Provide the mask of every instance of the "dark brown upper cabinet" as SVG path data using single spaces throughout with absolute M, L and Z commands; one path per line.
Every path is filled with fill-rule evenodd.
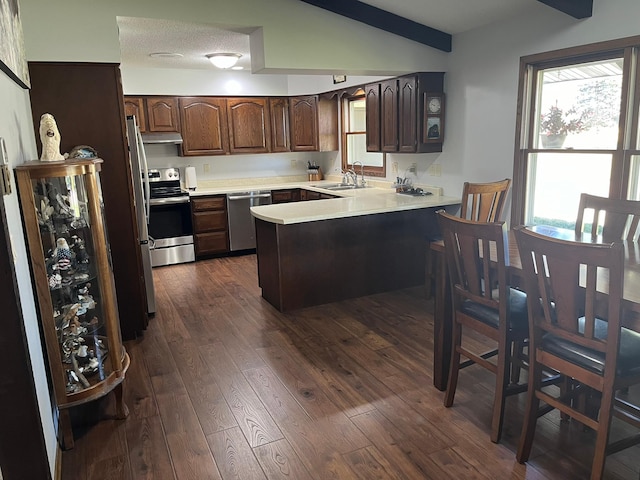
M 380 124 L 381 120 L 380 113 L 380 83 L 365 86 L 366 120 L 366 139 L 367 151 L 377 152 L 381 151 L 381 137 Z
M 141 133 L 145 133 L 147 131 L 146 124 L 146 115 L 145 110 L 144 99 L 139 97 L 124 97 L 125 116 L 135 116 L 138 125 Z
M 380 83 L 380 121 L 381 151 L 386 152 L 394 152 L 398 151 L 398 79 L 392 79 Z
M 230 153 L 268 153 L 271 149 L 271 125 L 268 102 L 266 98 L 254 98 L 247 97 L 243 98 L 227 98 L 227 109 L 229 132 Z
M 179 125 L 178 104 L 176 97 L 146 97 L 147 111 L 147 117 L 149 132 L 176 132 L 180 131 Z
M 269 108 L 271 128 L 271 152 L 286 152 L 290 151 L 289 111 L 289 103 L 287 98 L 282 98 L 272 97 L 268 99 L 269 103 Z
M 227 119 L 227 104 L 225 98 L 207 97 L 180 97 L 179 106 L 183 140 L 182 151 L 184 156 L 207 155 L 217 155 L 229 153 L 229 137 Z
M 291 151 L 318 151 L 318 131 L 317 96 L 306 96 L 304 97 L 295 97 L 290 99 L 290 115 L 291 137 Z
M 398 79 L 398 92 L 399 96 L 398 105 L 398 151 L 404 153 L 413 153 L 417 151 L 418 133 L 417 127 L 418 119 L 417 113 L 418 105 L 416 86 L 417 79 L 414 75 L 409 77 L 402 77 Z
M 135 114 L 141 133 L 150 132 L 180 132 L 178 106 L 178 99 L 175 97 L 136 97 L 128 96 L 124 98 L 125 112 L 126 116 Z
M 333 151 L 338 150 L 338 105 L 336 97 L 326 98 L 315 95 L 290 98 L 290 107 L 291 151 Z
M 367 85 L 365 89 L 367 96 L 367 151 L 376 151 L 402 153 L 442 152 L 442 136 L 428 138 L 427 111 L 427 97 L 443 92 L 444 78 L 444 72 L 423 72 L 382 81 L 374 84 Z M 379 102 L 377 107 L 374 100 L 379 87 Z M 379 130 L 380 144 L 376 143 Z M 444 120 L 444 112 L 439 119 Z

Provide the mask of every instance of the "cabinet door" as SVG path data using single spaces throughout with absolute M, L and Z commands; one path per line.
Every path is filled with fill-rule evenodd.
M 291 138 L 291 151 L 318 151 L 318 125 L 317 102 L 317 96 L 305 96 L 303 97 L 295 97 L 290 99 L 290 116 Z
M 380 83 L 370 85 L 366 85 L 365 90 L 366 114 L 366 149 L 370 152 L 380 152 L 381 148 L 380 124 L 381 120 L 380 115 Z
M 290 152 L 289 114 L 289 106 L 288 99 L 284 98 L 269 98 L 269 107 L 271 130 L 271 152 Z
M 399 126 L 398 151 L 405 153 L 411 153 L 416 152 L 417 136 L 417 124 L 418 116 L 417 109 L 418 103 L 417 98 L 416 79 L 415 75 L 410 77 L 399 77 L 399 92 L 398 115 Z
M 197 234 L 194 235 L 194 239 L 196 255 L 199 256 L 221 253 L 225 253 L 229 251 L 228 244 L 228 236 L 226 231 L 215 231 L 213 232 L 209 232 Z
M 139 97 L 124 97 L 125 116 L 129 116 L 131 115 L 135 116 L 139 129 L 141 133 L 145 133 L 147 131 L 146 126 L 146 117 L 144 103 L 144 99 Z
M 266 98 L 228 98 L 227 103 L 230 149 L 230 153 L 268 153 L 270 149 L 271 138 L 270 117 L 268 111 L 268 104 Z
M 180 112 L 183 134 L 183 143 L 182 147 L 183 155 L 191 156 L 196 155 L 210 155 L 225 154 L 229 152 L 226 102 L 225 98 L 205 97 L 181 97 L 180 102 Z
M 396 152 L 398 149 L 398 79 L 393 79 L 386 81 L 380 83 L 381 91 L 380 93 L 381 101 L 380 105 L 381 109 L 381 122 L 380 126 L 381 142 L 381 150 L 384 152 Z
M 147 106 L 147 113 L 149 129 L 150 132 L 179 132 L 178 115 L 178 110 L 176 98 L 171 97 L 161 98 L 146 98 Z

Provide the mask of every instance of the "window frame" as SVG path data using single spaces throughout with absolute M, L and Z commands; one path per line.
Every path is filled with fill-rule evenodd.
M 638 138 L 638 124 L 640 97 L 640 36 L 602 42 L 521 57 L 520 61 L 514 155 L 511 225 L 519 225 L 524 223 L 526 211 L 527 179 L 530 155 L 540 152 L 548 152 L 548 149 L 534 148 L 535 143 L 534 132 L 536 124 L 536 110 L 535 105 L 538 95 L 538 72 L 544 69 L 567 66 L 618 57 L 622 57 L 624 61 L 619 124 L 619 134 L 616 149 L 591 149 L 553 150 L 554 153 L 570 155 L 594 153 L 603 154 L 611 154 L 611 171 L 609 187 L 609 196 L 613 198 L 627 198 L 631 177 L 631 160 L 634 155 L 640 155 L 640 142 Z M 629 98 L 633 99 L 633 105 L 629 104 Z
M 361 131 L 348 132 L 348 127 L 350 124 L 348 103 L 352 101 L 365 100 L 366 105 L 366 94 L 364 88 L 359 88 L 353 94 L 346 94 L 342 97 L 340 102 L 341 114 L 341 166 L 343 171 L 353 168 L 352 164 L 348 163 L 348 158 L 347 139 L 349 135 L 365 135 L 365 145 L 366 143 L 366 124 L 365 130 Z M 369 165 L 364 165 L 363 169 L 364 175 L 375 177 L 386 177 L 386 154 L 382 152 L 378 152 L 382 155 L 382 166 L 378 167 Z M 356 173 L 360 174 L 360 168 Z

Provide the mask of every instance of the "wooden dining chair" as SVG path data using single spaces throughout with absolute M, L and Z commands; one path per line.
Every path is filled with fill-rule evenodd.
M 581 195 L 575 229 L 576 234 L 590 233 L 592 241 L 596 239 L 598 235 L 602 235 L 602 239 L 607 242 L 612 242 L 620 240 L 638 241 L 640 232 L 640 201 L 601 197 L 583 193 Z M 589 216 L 586 212 L 591 212 L 593 216 Z
M 475 183 L 465 182 L 463 185 L 462 200 L 460 217 L 466 219 L 479 222 L 494 222 L 501 221 L 507 195 L 512 181 L 508 178 L 503 180 L 489 183 Z
M 517 451 L 517 459 L 521 464 L 528 460 L 532 446 L 538 417 L 556 409 L 597 431 L 591 474 L 591 479 L 600 479 L 603 473 L 606 455 L 640 443 L 640 436 L 608 444 L 611 419 L 614 414 L 640 428 L 640 410 L 634 406 L 616 399 L 616 391 L 640 382 L 640 334 L 621 328 L 624 256 L 622 244 L 605 244 L 585 243 L 556 239 L 533 232 L 523 227 L 516 227 L 515 234 L 522 265 L 525 289 L 528 297 L 529 335 L 529 381 L 524 424 Z M 543 370 L 553 370 L 570 379 L 574 389 L 556 394 L 552 391 L 542 389 Z M 601 397 L 599 411 L 595 415 L 578 407 L 583 403 L 574 401 L 581 391 L 598 391 Z
M 476 183 L 464 182 L 461 203 L 460 218 L 466 219 L 479 222 L 493 222 L 501 220 L 507 197 L 511 183 L 511 179 L 506 179 L 488 183 Z M 433 247 L 437 248 L 441 248 L 441 238 L 432 238 L 427 240 L 427 249 L 425 271 L 425 287 L 427 298 L 430 298 L 435 275 Z M 436 245 L 432 245 L 435 241 Z
M 452 354 L 444 405 L 449 408 L 453 405 L 460 369 L 477 364 L 496 374 L 491 430 L 491 441 L 498 442 L 501 436 L 506 396 L 523 392 L 527 386 L 510 383 L 512 368 L 522 363 L 520 347 L 528 336 L 528 328 L 525 293 L 508 287 L 508 267 L 507 230 L 504 222 L 482 223 L 458 218 L 440 210 L 438 218 L 444 241 L 446 261 L 448 265 L 453 304 Z M 463 345 L 462 338 L 467 328 L 498 343 L 496 349 L 482 353 L 475 352 Z M 467 357 L 468 361 L 461 362 L 461 356 Z M 493 357 L 497 357 L 496 362 L 489 361 Z M 493 261 L 491 257 L 492 250 L 495 254 Z

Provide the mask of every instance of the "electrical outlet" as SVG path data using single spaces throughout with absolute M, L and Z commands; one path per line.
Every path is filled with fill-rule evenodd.
M 398 162 L 393 162 L 391 168 L 392 166 L 392 174 L 398 174 Z
M 203 164 L 203 172 L 205 173 L 209 173 L 210 171 L 210 165 L 208 163 L 204 163 L 206 164 Z
M 291 159 L 290 164 L 292 168 L 296 168 L 297 166 L 298 160 L 296 159 Z
M 411 164 L 409 168 L 409 172 L 416 174 L 417 174 L 417 162 L 416 164 L 415 162 Z
M 439 164 L 435 164 L 435 163 L 430 165 L 428 169 L 428 174 L 431 176 L 441 177 L 441 165 Z

